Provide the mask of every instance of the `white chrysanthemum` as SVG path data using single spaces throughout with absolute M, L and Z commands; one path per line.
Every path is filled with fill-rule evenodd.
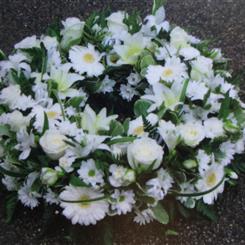
M 0 117 L 0 123 L 3 124 L 7 124 L 9 125 L 11 130 L 15 132 L 17 132 L 24 129 L 29 125 L 30 121 L 30 117 L 28 116 L 23 116 L 23 115 L 20 111 L 16 110 L 10 113 L 3 113 Z
M 102 197 L 104 195 L 100 192 L 96 191 L 90 188 L 80 187 L 75 187 L 70 185 L 65 187 L 65 190 L 61 192 L 60 196 L 61 207 L 64 209 L 62 214 L 72 221 L 72 224 L 88 225 L 92 224 L 96 224 L 99 220 L 103 219 L 108 211 L 108 202 L 104 199 L 96 201 L 72 203 L 66 202 L 64 201 L 80 201 L 91 200 Z
M 164 152 L 161 146 L 157 144 L 157 142 L 156 141 L 152 139 L 147 137 L 142 137 L 144 138 L 136 139 L 133 143 L 129 144 L 127 151 L 127 156 L 129 164 L 133 169 L 137 168 L 145 170 L 151 167 L 153 169 L 157 169 L 161 164 Z
M 9 86 L 1 90 L 0 95 L 0 102 L 3 104 L 7 104 L 10 108 L 11 109 L 15 109 L 26 110 L 27 108 L 31 108 L 34 104 L 34 102 L 30 96 L 21 95 L 20 85 L 9 85 Z
M 90 44 L 89 43 L 87 47 L 78 46 L 74 46 L 70 49 L 69 53 L 69 57 L 71 61 L 72 65 L 72 66 L 75 70 L 81 74 L 86 73 L 88 77 L 96 76 L 96 77 L 102 74 L 104 70 L 104 66 L 100 63 L 100 60 L 102 56 L 98 51 L 96 51 L 94 46 Z
M 204 128 L 200 122 L 196 121 L 194 122 L 188 122 L 185 124 L 180 124 L 178 127 L 180 135 L 185 144 L 191 147 L 196 147 L 205 137 L 205 133 Z
M 32 209 L 38 206 L 39 204 L 38 198 L 42 196 L 41 195 L 35 191 L 32 191 L 31 188 L 34 182 L 38 176 L 38 173 L 34 172 L 30 174 L 29 174 L 24 184 L 18 191 L 18 198 L 22 203 L 23 205 L 31 208 Z
M 104 184 L 104 178 L 103 180 L 104 175 L 102 171 L 97 168 L 94 160 L 93 159 L 89 159 L 85 161 L 83 161 L 81 162 L 81 166 L 79 170 L 77 171 L 81 180 L 83 180 L 86 184 L 90 185 L 95 188 L 97 188 L 102 185 Z
M 131 101 L 135 95 L 138 95 L 138 93 L 134 87 L 129 84 L 122 84 L 120 87 L 120 94 L 122 98 L 128 101 Z
M 64 171 L 68 173 L 72 172 L 74 169 L 72 165 L 76 158 L 76 156 L 74 152 L 73 153 L 71 149 L 67 149 L 65 155 L 60 158 L 59 159 L 59 167 Z
M 117 213 L 117 215 L 125 214 L 131 211 L 136 201 L 135 200 L 135 195 L 133 191 L 132 190 L 126 191 L 120 191 L 116 189 L 112 195 L 111 196 L 112 200 L 111 209 Z
M 157 177 L 149 180 L 146 183 L 147 189 L 147 193 L 148 195 L 153 197 L 157 200 L 162 200 L 166 195 L 169 189 L 172 187 L 172 183 L 174 182 L 172 178 L 167 171 L 162 168 L 157 172 Z
M 205 95 L 207 94 L 208 90 L 208 89 L 205 84 L 205 83 L 202 82 L 190 81 L 188 85 L 186 95 L 192 100 L 203 100 Z
M 82 119 L 81 124 L 82 122 L 82 129 L 86 130 L 91 134 L 96 134 L 98 131 L 103 130 L 109 130 L 109 128 L 110 122 L 118 117 L 117 115 L 112 115 L 107 117 L 107 109 L 105 108 L 101 109 L 101 110 L 97 116 L 94 110 L 87 104 L 82 115 Z
M 4 186 L 5 186 L 8 191 L 17 191 L 18 189 L 18 179 L 15 177 L 8 176 L 4 176 L 1 181 Z
M 126 186 L 135 181 L 135 174 L 134 170 L 120 166 L 115 164 L 111 164 L 113 165 L 110 165 L 109 171 L 111 175 L 109 176 L 109 180 L 110 184 L 114 187 Z
M 204 128 L 206 137 L 209 138 L 213 139 L 217 137 L 220 137 L 224 135 L 223 122 L 217 118 L 213 117 L 204 121 Z
M 196 158 L 198 162 L 198 170 L 200 174 L 202 174 L 209 168 L 209 164 L 211 161 L 211 156 L 207 154 L 204 150 L 200 149 L 199 149 L 197 154 L 196 157 Z
M 138 223 L 140 225 L 144 225 L 149 223 L 154 220 L 154 215 L 152 210 L 148 208 L 149 209 L 146 209 L 142 211 L 136 211 L 136 216 L 134 218 L 134 222 Z
M 232 161 L 236 152 L 235 148 L 235 144 L 234 144 L 229 141 L 225 141 L 227 142 L 223 142 L 220 146 L 221 147 L 219 147 L 222 153 L 222 155 L 219 160 L 220 163 L 224 166 L 225 166 L 231 163 L 231 159 Z
M 46 193 L 45 193 L 43 197 L 47 203 L 51 205 L 54 204 L 58 205 L 59 203 L 59 199 L 57 194 L 50 189 L 48 189 Z
M 128 136 L 129 135 L 141 136 L 145 134 L 144 129 L 144 125 L 143 120 L 141 115 L 140 117 L 136 118 L 136 119 L 129 122 Z
M 109 93 L 113 92 L 113 89 L 116 83 L 116 81 L 111 79 L 110 79 L 108 75 L 106 75 L 104 79 L 101 82 L 100 88 L 96 91 L 99 93 L 104 93 L 102 94 Z
M 182 61 L 178 58 L 172 57 L 174 58 L 167 58 L 164 66 L 158 65 L 150 65 L 147 70 L 146 78 L 151 85 L 152 85 L 160 81 L 160 80 L 168 82 L 178 81 L 182 81 L 183 79 L 187 77 L 186 69 L 187 69 L 185 64 L 180 62 Z
M 170 151 L 173 150 L 178 143 L 179 139 L 179 134 L 176 127 L 171 121 L 167 121 L 161 120 L 159 123 L 158 131 L 161 136 L 166 144 L 167 144 L 168 148 Z
M 201 192 L 210 190 L 211 189 L 218 185 L 223 178 L 224 176 L 224 167 L 221 165 L 214 163 L 202 174 L 201 178 L 196 184 L 197 189 Z M 212 204 L 217 198 L 218 194 L 223 192 L 224 188 L 224 181 L 223 183 L 219 185 L 216 189 L 209 193 L 203 196 L 203 201 L 208 204 Z
M 141 78 L 139 74 L 137 73 L 131 73 L 127 78 L 128 83 L 133 86 L 139 85 L 138 84 L 141 80 Z
M 57 103 L 55 104 L 50 106 L 49 108 L 45 108 L 39 105 L 37 105 L 33 107 L 30 115 L 32 116 L 30 117 L 35 117 L 34 125 L 35 129 L 39 132 L 42 132 L 45 118 L 45 113 L 46 113 L 48 120 L 50 130 L 51 128 L 53 129 L 55 128 L 55 124 L 59 121 L 58 120 L 62 119 L 62 113 L 60 105 Z

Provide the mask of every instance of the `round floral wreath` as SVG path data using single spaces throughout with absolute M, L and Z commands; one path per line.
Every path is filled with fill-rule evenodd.
M 28 37 L 15 45 L 14 53 L 7 58 L 1 51 L 0 72 L 0 122 L 1 158 L 0 169 L 3 184 L 10 193 L 9 205 L 18 200 L 33 210 L 43 200 L 50 204 L 60 205 L 63 214 L 75 224 L 87 225 L 94 224 L 108 215 L 121 215 L 132 211 L 136 214 L 134 221 L 141 224 L 148 223 L 154 219 L 164 224 L 168 223 L 169 217 L 166 203 L 173 200 L 179 204 L 171 207 L 183 206 L 201 211 L 216 200 L 219 193 L 223 193 L 225 182 L 233 184 L 239 173 L 245 169 L 241 162 L 242 155 L 244 151 L 245 121 L 244 105 L 239 98 L 236 78 L 232 77 L 227 68 L 227 61 L 222 55 L 220 49 L 209 49 L 207 43 L 190 35 L 178 26 L 172 26 L 165 19 L 165 10 L 155 1 L 152 13 L 142 21 L 137 14 L 130 15 L 124 12 L 93 14 L 84 22 L 76 18 L 69 18 L 62 22 L 62 29 L 56 26 L 49 27 L 47 35 Z

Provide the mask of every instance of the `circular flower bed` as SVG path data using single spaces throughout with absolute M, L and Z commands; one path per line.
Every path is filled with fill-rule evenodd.
M 130 212 L 135 212 L 134 222 L 145 224 L 155 219 L 163 224 L 168 223 L 170 211 L 188 208 L 208 213 L 208 205 L 212 204 L 224 190 L 225 184 L 234 184 L 240 172 L 245 170 L 241 160 L 244 152 L 245 125 L 245 107 L 238 95 L 237 79 L 231 75 L 227 67 L 227 60 L 222 55 L 220 49 L 210 49 L 207 42 L 190 35 L 180 27 L 171 25 L 166 21 L 164 8 L 155 0 L 152 13 L 142 21 L 137 14 L 130 15 L 122 11 L 110 14 L 106 12 L 91 15 L 85 22 L 75 18 L 69 18 L 62 22 L 62 27 L 52 25 L 45 35 L 28 37 L 15 45 L 14 53 L 7 58 L 1 51 L 0 72 L 1 85 L 0 92 L 0 138 L 1 142 L 0 155 L 1 160 L 0 169 L 3 184 L 10 193 L 7 202 L 7 210 L 12 210 L 15 203 L 19 201 L 33 209 L 43 202 L 60 206 L 63 214 L 75 224 L 87 225 L 94 224 L 108 215 L 121 215 Z

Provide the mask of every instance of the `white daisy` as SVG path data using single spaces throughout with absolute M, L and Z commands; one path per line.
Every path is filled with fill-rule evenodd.
M 179 58 L 174 57 L 172 58 L 167 58 L 164 66 L 158 65 L 150 65 L 147 70 L 146 78 L 148 82 L 152 85 L 162 80 L 163 81 L 170 82 L 177 81 L 181 81 L 187 77 L 186 69 L 188 68 L 186 66 L 183 62 L 182 64 Z
M 22 187 L 18 190 L 18 199 L 21 201 L 23 205 L 31 208 L 32 209 L 38 206 L 39 204 L 38 198 L 42 196 L 41 195 L 35 191 L 32 191 L 31 187 L 38 176 L 38 173 L 34 172 L 30 174 L 29 174 L 25 182 Z
M 135 174 L 134 170 L 120 166 L 115 164 L 111 164 L 109 170 L 110 174 L 109 179 L 110 184 L 114 187 L 126 186 L 135 181 Z
M 75 187 L 70 185 L 65 187 L 65 190 L 61 192 L 60 196 L 61 207 L 65 209 L 62 212 L 64 216 L 65 216 L 72 221 L 72 224 L 88 225 L 92 224 L 96 224 L 99 220 L 103 219 L 108 211 L 108 203 L 105 199 L 94 201 L 86 201 L 87 200 L 91 200 L 99 198 L 103 196 L 103 194 L 90 188 L 80 187 Z M 65 201 L 85 201 L 87 202 L 82 202 L 72 203 Z
M 101 84 L 99 90 L 96 92 L 100 93 L 104 93 L 102 94 L 109 93 L 113 92 L 113 89 L 116 83 L 116 81 L 111 79 L 110 79 L 108 75 L 106 75 L 104 79 L 101 82 Z
M 197 189 L 201 192 L 210 190 L 220 183 L 220 182 L 224 176 L 224 167 L 221 165 L 214 163 L 201 175 L 201 178 L 196 184 Z M 209 193 L 203 196 L 203 201 L 208 204 L 212 204 L 217 198 L 218 194 L 223 192 L 224 190 L 224 181 L 223 183 L 216 188 L 216 189 Z
M 116 189 L 112 195 L 111 194 L 112 201 L 111 205 L 111 209 L 116 211 L 117 215 L 125 214 L 131 211 L 136 201 L 135 200 L 135 195 L 133 191 L 132 190 L 124 191 L 120 191 Z
M 96 76 L 96 77 L 102 74 L 104 70 L 104 66 L 100 63 L 100 60 L 102 56 L 98 51 L 96 51 L 94 46 L 90 44 L 89 43 L 87 47 L 78 46 L 74 46 L 70 49 L 69 53 L 69 57 L 71 61 L 72 65 L 72 66 L 75 70 L 81 74 L 86 73 L 88 77 Z
M 104 184 L 104 178 L 103 180 L 104 175 L 102 171 L 97 168 L 94 160 L 93 159 L 89 159 L 85 161 L 83 161 L 81 162 L 81 166 L 79 170 L 77 171 L 81 180 L 83 180 L 86 184 L 90 184 L 92 187 L 96 188 Z
M 144 125 L 143 120 L 141 115 L 140 117 L 136 118 L 136 119 L 129 122 L 128 136 L 129 135 L 141 136 L 145 134 L 144 129 Z

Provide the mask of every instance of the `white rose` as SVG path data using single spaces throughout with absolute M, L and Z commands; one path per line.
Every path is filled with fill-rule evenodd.
M 61 45 L 63 49 L 69 48 L 69 47 L 74 41 L 79 39 L 82 35 L 84 26 L 84 22 L 80 21 L 79 19 L 74 17 L 69 17 L 71 18 L 68 18 L 64 21 L 62 23 L 64 27 L 65 28 L 61 31 L 62 37 Z
M 146 170 L 154 163 L 152 169 L 157 169 L 160 165 L 161 164 L 164 152 L 161 146 L 156 143 L 156 141 L 150 138 L 145 137 L 143 138 L 137 139 L 132 143 L 128 146 L 127 152 L 127 156 L 129 164 L 133 169 L 139 168 L 141 170 Z
M 66 137 L 55 130 L 47 130 L 43 136 L 41 137 L 39 142 L 41 146 L 44 151 L 50 158 L 54 160 L 58 159 L 63 156 L 67 147 L 67 144 L 63 141 L 66 140 Z
M 198 145 L 205 137 L 205 133 L 204 128 L 200 122 L 187 122 L 189 123 L 179 125 L 179 132 L 181 137 L 185 144 L 191 147 L 194 147 Z
M 190 38 L 188 34 L 183 29 L 179 27 L 176 27 L 171 31 L 170 36 L 170 41 L 171 45 L 175 47 L 176 49 L 183 48 L 188 46 L 188 42 Z
M 58 172 L 51 168 L 50 168 L 44 167 L 46 168 L 42 168 L 41 173 L 41 177 L 40 177 L 43 184 L 50 186 L 54 185 L 57 181 L 59 176 L 58 177 Z
M 212 59 L 207 58 L 203 56 L 198 56 L 197 59 L 192 62 L 191 78 L 196 81 L 198 81 L 202 79 L 207 77 L 209 78 L 213 76 L 213 63 Z
M 213 139 L 217 137 L 223 136 L 224 135 L 223 122 L 217 118 L 209 118 L 204 122 L 204 126 L 206 137 L 209 138 Z
M 128 29 L 127 25 L 124 23 L 123 22 L 124 19 L 126 15 L 126 13 L 122 11 L 118 11 L 113 13 L 108 17 L 107 18 L 107 25 L 109 29 L 112 33 L 119 33 L 123 31 L 127 31 Z

